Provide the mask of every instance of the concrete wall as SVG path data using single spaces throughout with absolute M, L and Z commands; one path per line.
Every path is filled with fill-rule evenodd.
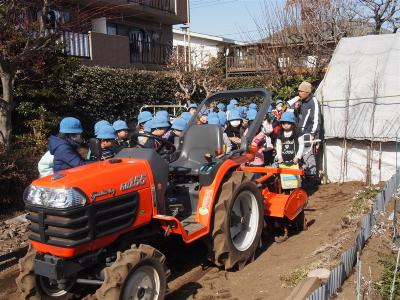
M 89 34 L 91 57 L 90 61 L 85 59 L 83 62 L 87 65 L 96 66 L 101 66 L 119 68 L 131 68 L 130 60 L 129 41 L 128 37 L 109 35 L 104 34 L 95 32 L 90 32 Z

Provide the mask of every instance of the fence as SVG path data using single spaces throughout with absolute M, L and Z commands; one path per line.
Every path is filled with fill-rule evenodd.
M 90 56 L 89 35 L 86 33 L 77 33 L 75 32 L 63 31 L 60 39 L 64 46 L 64 51 L 66 55 L 72 56 L 88 58 L 90 58 Z
M 168 58 L 171 51 L 170 45 L 151 42 L 138 41 L 136 42 L 130 42 L 130 53 L 131 63 L 136 64 L 134 63 L 147 64 L 153 64 L 162 65 L 167 63 Z
M 400 175 L 398 171 L 386 183 L 384 189 L 378 194 L 375 202 L 369 214 L 363 216 L 361 223 L 361 227 L 351 248 L 342 253 L 340 262 L 331 272 L 327 282 L 322 286 L 314 291 L 306 300 L 327 300 L 340 288 L 344 281 L 350 274 L 357 260 L 357 252 L 361 252 L 366 242 L 371 237 L 371 228 L 375 225 L 380 213 L 385 210 L 386 206 L 393 195 L 397 190 L 397 184 L 399 181 Z

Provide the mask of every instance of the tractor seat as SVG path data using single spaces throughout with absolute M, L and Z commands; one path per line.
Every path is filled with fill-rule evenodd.
M 90 158 L 96 160 L 100 160 L 101 158 L 101 149 L 99 140 L 95 138 L 91 138 L 90 137 L 89 142 Z
M 207 162 L 204 156 L 208 153 L 214 155 L 218 149 L 222 149 L 223 145 L 223 132 L 221 127 L 217 125 L 211 125 L 207 124 L 205 125 L 194 125 L 189 128 L 186 133 L 185 133 L 180 155 L 176 161 L 170 163 L 169 167 L 171 173 L 184 173 L 188 175 L 198 176 L 200 167 Z

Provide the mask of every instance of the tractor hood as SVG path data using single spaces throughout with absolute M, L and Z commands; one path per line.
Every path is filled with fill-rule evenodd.
M 49 206 L 55 208 L 66 208 L 72 206 L 95 202 L 129 193 L 141 189 L 150 187 L 150 184 L 153 180 L 147 161 L 142 159 L 128 158 L 116 158 L 105 161 L 98 162 L 62 171 L 46 177 L 35 180 L 27 189 L 24 195 L 24 200 L 28 205 Z M 56 207 L 52 202 L 57 202 Z

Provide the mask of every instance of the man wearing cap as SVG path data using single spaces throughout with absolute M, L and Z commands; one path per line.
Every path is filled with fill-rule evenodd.
M 304 136 L 305 146 L 304 152 L 303 159 L 305 163 L 305 175 L 311 177 L 310 180 L 316 179 L 317 171 L 316 157 L 316 153 L 313 141 L 319 134 L 320 130 L 321 120 L 320 107 L 318 101 L 312 92 L 312 86 L 308 81 L 303 81 L 299 86 L 298 90 L 298 94 L 301 101 L 301 105 L 300 110 L 298 127 L 301 131 Z

